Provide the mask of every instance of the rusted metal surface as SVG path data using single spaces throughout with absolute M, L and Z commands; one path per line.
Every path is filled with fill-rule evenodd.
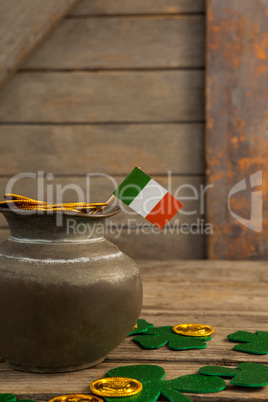
M 267 195 L 268 185 L 268 71 L 268 0 L 207 0 L 207 112 L 206 153 L 208 181 L 212 186 L 207 193 L 207 220 L 213 224 L 214 234 L 208 238 L 208 258 L 215 259 L 268 259 L 268 199 Z

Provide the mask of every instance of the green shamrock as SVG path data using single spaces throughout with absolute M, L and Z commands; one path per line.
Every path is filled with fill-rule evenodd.
M 154 327 L 154 324 L 150 323 L 143 319 L 138 319 L 137 323 L 137 327 L 132 330 L 129 334 L 129 336 L 131 335 L 140 334 L 146 332 L 150 327 Z
M 205 393 L 220 392 L 226 388 L 226 383 L 219 377 L 210 377 L 197 374 L 189 374 L 191 375 L 186 375 L 167 381 L 162 381 L 162 388 L 161 393 L 171 401 L 171 402 L 184 401 L 184 399 L 180 399 L 175 397 L 175 393 L 179 394 L 182 392 L 201 393 Z M 214 378 L 215 381 L 211 382 L 208 378 Z M 188 401 L 191 398 L 187 397 Z
M 268 367 L 257 363 L 246 362 L 238 365 L 238 369 L 234 369 L 225 367 L 215 366 L 205 366 L 199 369 L 199 373 L 207 375 L 225 377 L 231 377 L 232 379 L 230 383 L 237 386 L 250 387 L 262 387 L 268 385 Z
M 240 345 L 233 346 L 233 350 L 240 351 L 253 354 L 268 354 L 268 331 L 257 331 L 253 333 L 245 331 L 238 331 L 234 333 L 227 336 L 229 340 L 236 342 L 240 342 L 244 344 Z
M 133 338 L 133 342 L 134 341 L 140 344 L 143 348 L 150 349 L 156 349 L 168 344 L 169 348 L 173 350 L 198 349 L 202 349 L 207 347 L 206 341 L 211 340 L 213 337 L 193 337 L 176 334 L 172 329 L 172 326 L 164 326 L 162 327 L 149 328 L 146 333 Z
M 133 396 L 127 397 L 127 401 L 132 402 L 142 402 L 146 401 L 151 402 L 157 401 L 161 393 L 161 381 L 165 376 L 165 370 L 161 367 L 154 365 L 133 365 L 131 366 L 125 366 L 112 369 L 107 372 L 107 377 L 124 377 L 133 378 L 141 382 L 143 386 L 142 391 L 137 394 Z M 108 402 L 122 402 L 122 398 L 106 398 L 104 399 Z
M 0 402 L 34 402 L 36 401 L 25 399 L 21 399 L 17 400 L 14 394 L 4 393 L 6 394 L 0 394 Z
M 226 385 L 225 381 L 218 377 L 203 376 L 199 374 L 187 375 L 176 378 L 174 380 L 164 381 L 165 371 L 163 368 L 156 365 L 133 365 L 131 366 L 125 366 L 109 370 L 107 374 L 108 377 L 126 377 L 135 379 L 139 381 L 143 384 L 143 388 L 141 392 L 133 396 L 127 397 L 127 402 L 155 402 L 161 394 L 167 398 L 170 402 L 189 402 L 192 400 L 181 392 L 203 393 L 218 392 L 225 389 Z M 122 402 L 122 398 L 111 398 L 105 397 L 106 402 Z
M 15 402 L 16 400 L 16 398 L 14 394 L 4 393 L 2 394 L 0 394 L 0 402 Z

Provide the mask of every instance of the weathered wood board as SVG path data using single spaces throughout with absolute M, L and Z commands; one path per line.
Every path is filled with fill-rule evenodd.
M 267 177 L 268 165 L 268 145 L 267 138 L 268 116 L 268 0 L 227 0 L 223 2 L 216 0 L 208 0 L 207 33 L 207 132 L 206 139 L 207 149 L 206 154 L 208 169 L 208 181 L 214 186 L 207 196 L 207 218 L 214 225 L 214 236 L 209 237 L 208 250 L 208 258 L 237 259 L 268 259 L 268 181 Z
M 204 323 L 212 326 L 215 330 L 213 337 L 206 349 L 200 350 L 170 351 L 166 346 L 156 350 L 143 350 L 129 338 L 107 356 L 106 360 L 95 368 L 69 373 L 52 375 L 28 374 L 9 369 L 4 362 L 0 363 L 0 386 L 1 392 L 14 392 L 17 397 L 34 399 L 39 402 L 46 401 L 55 396 L 70 393 L 89 393 L 88 385 L 93 380 L 104 377 L 107 371 L 116 367 L 137 364 L 156 364 L 165 368 L 167 380 L 183 375 L 197 373 L 198 369 L 205 365 L 217 365 L 235 368 L 239 363 L 249 361 L 267 365 L 267 355 L 255 355 L 238 352 L 231 350 L 235 344 L 227 340 L 227 335 L 238 330 L 245 330 L 253 332 L 260 330 L 268 331 L 267 309 L 268 305 L 267 280 L 267 263 L 261 262 L 193 261 L 144 261 L 139 263 L 144 285 L 144 299 L 141 317 L 158 326 L 171 325 L 187 322 Z M 268 397 L 268 387 L 263 387 L 259 389 L 249 389 L 230 385 L 229 380 L 225 379 L 228 385 L 223 392 L 208 394 L 187 394 L 194 401 L 215 402 L 219 401 L 224 402 L 239 401 L 243 402 L 266 401 Z
M 106 238 L 118 246 L 119 249 L 134 259 L 156 259 L 160 261 L 164 260 L 185 259 L 196 259 L 198 260 L 206 258 L 206 250 L 205 246 L 206 242 L 206 236 L 200 228 L 196 226 L 192 229 L 188 225 L 176 228 L 171 226 L 170 229 L 168 226 L 160 231 L 155 227 L 151 229 L 145 225 L 144 227 L 138 227 L 134 229 L 128 228 L 120 233 L 116 228 L 111 228 L 109 232 L 107 233 Z
M 0 36 L 1 40 L 0 45 L 0 87 L 9 78 L 11 77 L 16 70 L 23 62 L 48 35 L 79 0 L 20 0 L 18 1 L 0 0 Z
M 119 15 L 124 14 L 166 14 L 189 13 L 196 13 L 205 12 L 205 0 L 129 0 L 84 0 L 76 7 L 71 11 L 70 15 L 80 16 L 91 15 L 108 15 L 115 14 Z
M 130 17 L 120 18 L 116 17 L 102 18 L 65 19 L 46 42 L 23 64 L 22 69 L 47 69 L 51 70 L 70 69 L 109 69 L 164 68 L 203 68 L 205 64 L 205 16 L 192 16 L 153 17 Z
M 86 122 L 175 122 L 199 121 L 204 119 L 204 71 L 183 71 L 117 72 L 79 72 L 65 73 L 61 72 L 47 73 L 30 73 L 26 72 L 17 74 L 0 92 L 0 122 L 55 122 L 59 123 Z
M 204 124 L 140 124 L 134 125 L 130 124 L 94 125 L 40 125 L 0 125 L 1 147 L 1 154 L 0 175 L 12 175 L 28 171 L 36 172 L 41 169 L 46 173 L 50 172 L 56 175 L 84 175 L 88 173 L 104 173 L 112 175 L 129 174 L 136 164 L 149 174 L 167 174 L 168 170 L 173 174 L 202 175 L 205 170 L 204 146 L 203 142 L 204 130 Z

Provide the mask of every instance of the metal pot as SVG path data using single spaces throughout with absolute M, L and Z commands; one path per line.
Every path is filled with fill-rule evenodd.
M 30 372 L 47 373 L 71 371 L 91 367 L 101 362 L 109 352 L 119 345 L 132 329 L 138 319 L 142 302 L 142 286 L 139 271 L 133 260 L 118 250 L 116 246 L 103 237 L 105 219 L 117 213 L 121 209 L 108 207 L 103 214 L 90 215 L 78 213 L 55 213 L 20 210 L 18 214 L 15 210 L 0 208 L 10 227 L 11 237 L 0 245 L 0 354 L 11 368 Z

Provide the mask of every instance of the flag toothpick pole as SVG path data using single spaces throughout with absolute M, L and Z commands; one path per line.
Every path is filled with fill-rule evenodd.
M 112 202 L 115 198 L 115 195 L 113 195 L 105 202 L 108 204 Z

